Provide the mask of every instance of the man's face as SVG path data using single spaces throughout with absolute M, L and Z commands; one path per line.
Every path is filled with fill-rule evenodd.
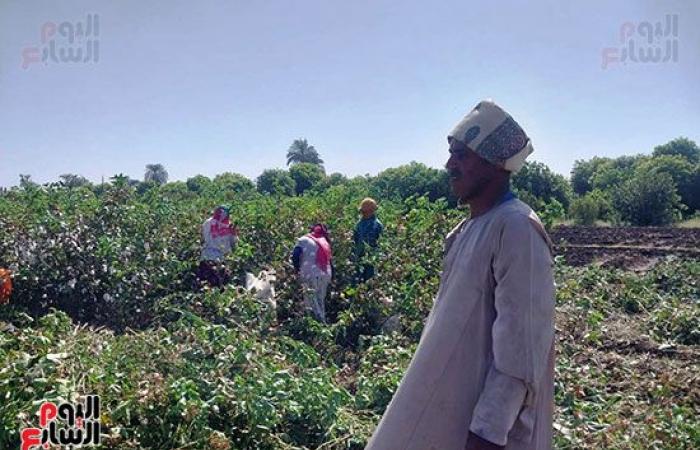
M 493 174 L 491 165 L 458 140 L 452 139 L 449 148 L 450 156 L 446 164 L 451 188 L 455 195 L 463 202 L 465 202 L 478 196 L 483 190 L 490 180 Z

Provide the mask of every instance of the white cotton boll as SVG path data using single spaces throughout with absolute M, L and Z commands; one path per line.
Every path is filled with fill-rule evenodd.
M 254 293 L 255 298 L 269 305 L 274 309 L 276 309 L 276 304 L 274 286 L 276 279 L 274 272 L 270 271 L 261 271 L 257 277 L 251 273 L 246 273 L 246 290 Z
M 257 279 L 252 273 L 246 273 L 246 282 L 245 287 L 247 291 L 251 291 L 253 289 Z

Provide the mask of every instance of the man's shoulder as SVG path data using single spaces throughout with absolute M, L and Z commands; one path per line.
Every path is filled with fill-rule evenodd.
M 503 224 L 516 222 L 517 223 L 526 223 L 530 220 L 535 220 L 540 223 L 540 220 L 535 211 L 530 206 L 518 199 L 515 199 L 502 205 L 496 212 L 494 219 Z
M 553 253 L 553 244 L 544 226 L 536 213 L 529 205 L 517 199 L 508 203 L 510 204 L 504 207 L 496 219 L 498 222 L 498 228 L 501 230 L 509 229 L 513 231 L 527 229 L 539 235 L 547 245 L 551 253 Z

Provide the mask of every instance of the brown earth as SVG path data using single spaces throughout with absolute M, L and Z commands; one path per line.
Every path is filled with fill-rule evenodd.
M 556 248 L 557 254 L 563 256 L 568 265 L 579 266 L 593 263 L 609 267 L 615 267 L 633 270 L 646 270 L 665 257 L 672 255 L 685 258 L 700 258 L 700 228 L 644 227 L 605 227 L 559 226 L 552 231 L 551 236 Z

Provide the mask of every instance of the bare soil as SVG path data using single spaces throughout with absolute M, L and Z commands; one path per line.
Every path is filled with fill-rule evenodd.
M 557 254 L 564 256 L 566 263 L 573 266 L 580 266 L 590 264 L 598 264 L 608 267 L 614 267 L 632 270 L 646 270 L 665 257 L 672 255 L 685 258 L 700 258 L 700 228 L 644 227 L 605 227 L 557 226 L 550 235 L 556 246 Z

